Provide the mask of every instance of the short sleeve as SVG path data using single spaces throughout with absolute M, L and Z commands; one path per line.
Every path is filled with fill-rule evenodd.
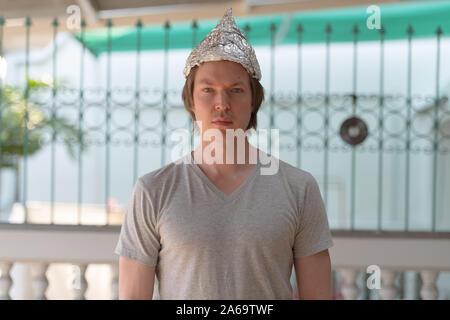
M 114 253 L 121 255 L 149 266 L 156 266 L 158 258 L 158 254 L 160 249 L 160 237 L 156 230 L 156 214 L 154 207 L 142 181 L 138 179 L 133 189 L 121 229 L 119 239 L 116 247 Z
M 295 236 L 293 252 L 295 258 L 307 257 L 329 248 L 334 245 L 329 227 L 327 216 L 325 208 L 318 185 L 315 179 L 312 175 L 308 174 L 308 177 L 304 191 L 303 201 L 299 209 L 300 216 Z

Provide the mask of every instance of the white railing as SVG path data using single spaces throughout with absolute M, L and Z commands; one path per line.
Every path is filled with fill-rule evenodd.
M 109 270 L 104 268 L 100 278 L 110 278 L 109 284 L 111 294 L 109 299 L 117 299 L 118 269 L 118 258 L 113 252 L 120 230 L 119 226 L 96 226 L 13 224 L 2 224 L 0 228 L 0 263 L 1 267 L 0 288 L 0 298 L 10 298 L 9 291 L 14 283 L 10 273 L 14 264 L 24 264 L 29 268 L 16 277 L 21 283 L 23 294 L 19 294 L 19 298 L 28 299 L 46 299 L 45 293 L 49 286 L 47 274 L 51 265 L 56 264 L 66 264 L 66 266 L 58 265 L 59 276 L 55 279 L 62 280 L 61 274 L 64 274 L 63 270 L 75 265 L 77 272 L 75 281 L 71 286 L 73 299 L 84 299 L 88 286 L 86 279 L 86 271 L 90 265 L 96 265 L 109 266 Z M 31 280 L 32 294 L 27 293 L 26 287 L 30 285 L 24 279 Z M 93 281 L 98 282 L 99 278 Z
M 0 299 L 60 299 L 65 297 L 57 294 L 57 290 L 49 290 L 53 281 L 55 286 L 68 282 L 67 276 L 55 267 L 50 270 L 55 265 L 62 268 L 61 264 L 67 264 L 64 268 L 76 267 L 76 281 L 70 286 L 72 293 L 67 299 L 87 299 L 86 292 L 92 289 L 89 299 L 117 299 L 118 277 L 118 258 L 113 252 L 119 236 L 120 226 L 96 226 L 15 224 L 0 224 Z M 379 292 L 380 299 L 396 299 L 397 289 L 394 280 L 398 272 L 409 271 L 416 271 L 420 273 L 423 284 L 420 291 L 420 299 L 438 299 L 437 280 L 440 272 L 450 272 L 450 233 L 422 233 L 342 231 L 333 231 L 334 247 L 330 249 L 333 270 L 338 271 L 343 282 L 342 295 L 343 299 L 357 299 L 360 290 L 357 285 L 357 274 L 371 265 L 379 266 L 381 273 L 381 288 Z M 19 263 L 29 270 L 13 276 L 12 268 Z M 92 275 L 88 281 L 87 272 L 98 265 L 104 268 Z M 13 286 L 31 287 L 31 290 L 16 288 L 16 292 L 22 292 L 12 297 L 10 292 Z M 95 294 L 95 289 L 102 286 L 110 294 Z M 155 299 L 159 298 L 155 282 Z
M 359 271 L 365 270 L 370 266 L 375 266 L 380 269 L 381 285 L 378 296 L 382 299 L 395 299 L 398 295 L 398 289 L 394 281 L 398 273 L 412 271 L 419 273 L 422 283 L 420 290 L 420 298 L 435 300 L 439 294 L 437 283 L 440 272 L 450 272 L 450 233 L 432 232 L 391 232 L 353 231 L 333 231 L 333 238 L 336 246 L 329 250 L 334 270 L 339 270 L 344 282 L 342 292 L 344 299 L 356 299 L 359 293 L 356 281 Z

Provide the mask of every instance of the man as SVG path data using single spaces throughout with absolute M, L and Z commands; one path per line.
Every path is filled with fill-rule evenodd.
M 238 27 L 237 28 L 229 8 L 221 21 L 188 57 L 184 73 L 186 80 L 183 96 L 184 103 L 202 137 L 200 146 L 181 159 L 140 177 L 135 185 L 115 252 L 120 255 L 119 268 L 119 299 L 152 299 L 155 275 L 158 275 L 160 299 L 292 299 L 293 295 L 290 276 L 294 264 L 300 299 L 331 299 L 331 265 L 328 250 L 333 244 L 325 210 L 317 183 L 311 175 L 251 146 L 245 137 L 244 144 L 231 144 L 235 137 L 227 138 L 226 132 L 235 130 L 240 132 L 256 127 L 256 115 L 264 97 L 259 81 L 262 76 L 253 50 Z M 280 164 L 275 174 L 260 174 L 263 167 L 263 158 Z M 214 132 L 213 152 L 204 152 L 211 145 L 203 134 Z

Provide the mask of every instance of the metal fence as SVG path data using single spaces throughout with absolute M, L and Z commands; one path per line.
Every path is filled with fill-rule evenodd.
M 410 216 L 412 209 L 412 178 L 416 179 L 417 171 L 412 168 L 412 161 L 429 161 L 431 165 L 429 173 L 431 188 L 424 186 L 420 189 L 427 204 L 427 231 L 449 231 L 450 226 L 445 226 L 449 208 L 437 205 L 449 192 L 439 186 L 446 186 L 445 175 L 440 177 L 440 168 L 448 166 L 450 132 L 446 126 L 450 115 L 448 97 L 440 93 L 441 38 L 446 34 L 437 25 L 435 37 L 436 56 L 430 58 L 436 62 L 434 96 L 412 95 L 411 83 L 413 27 L 405 29 L 407 39 L 407 94 L 402 96 L 385 95 L 385 33 L 390 30 L 379 29 L 379 50 L 377 54 L 380 60 L 378 93 L 370 96 L 358 93 L 358 27 L 348 28 L 354 37 L 353 44 L 352 92 L 343 96 L 330 93 L 330 38 L 333 33 L 332 23 L 325 28 L 323 44 L 326 48 L 325 71 L 325 92 L 310 94 L 302 90 L 302 51 L 305 45 L 302 40 L 305 30 L 298 24 L 297 62 L 297 91 L 289 95 L 281 95 L 276 90 L 274 53 L 276 48 L 275 34 L 278 26 L 272 23 L 267 33 L 271 40 L 270 73 L 270 86 L 266 89 L 266 99 L 261 109 L 258 120 L 262 127 L 280 129 L 280 151 L 295 153 L 295 166 L 308 169 L 307 163 L 313 159 L 321 159 L 320 186 L 329 215 L 333 214 L 336 203 L 330 203 L 330 171 L 338 172 L 343 163 L 348 173 L 348 204 L 346 229 L 357 230 L 356 220 L 360 211 L 357 202 L 369 194 L 375 201 L 372 206 L 376 223 L 371 229 L 383 230 L 386 212 L 400 207 L 403 212 L 403 222 L 396 229 L 410 231 Z M 160 167 L 168 163 L 167 151 L 173 146 L 168 139 L 170 132 L 178 128 L 193 128 L 189 117 L 180 103 L 170 103 L 170 97 L 181 97 L 181 91 L 169 90 L 167 84 L 168 53 L 170 49 L 170 23 L 165 23 L 164 72 L 160 76 L 162 87 L 154 90 L 143 86 L 140 79 L 142 44 L 141 33 L 142 25 L 139 21 L 135 27 L 136 37 L 135 61 L 129 61 L 136 69 L 134 88 L 112 88 L 111 83 L 112 32 L 113 26 L 110 20 L 107 24 L 106 88 L 87 88 L 84 83 L 87 72 L 84 61 L 87 50 L 83 44 L 80 54 L 80 81 L 77 88 L 70 88 L 54 83 L 46 88 L 30 81 L 29 62 L 31 20 L 27 19 L 24 36 L 25 48 L 24 86 L 20 90 L 24 104 L 22 124 L 23 143 L 19 144 L 13 136 L 0 141 L 1 166 L 16 164 L 16 173 L 20 180 L 16 185 L 25 214 L 24 224 L 28 222 L 27 211 L 30 153 L 33 146 L 31 141 L 38 125 L 34 127 L 30 115 L 38 109 L 48 120 L 48 127 L 33 137 L 50 149 L 49 180 L 41 183 L 50 185 L 50 217 L 54 215 L 55 191 L 56 145 L 64 143 L 74 152 L 77 169 L 77 194 L 78 220 L 80 224 L 83 199 L 83 172 L 85 164 L 83 156 L 85 150 L 96 146 L 104 149 L 104 179 L 103 183 L 105 212 L 109 214 L 108 201 L 111 196 L 111 148 L 131 148 L 133 161 L 131 172 L 133 183 L 139 175 L 140 154 L 144 148 L 152 147 L 160 151 L 152 153 L 152 157 L 160 156 Z M 401 162 L 401 195 L 393 201 L 402 206 L 386 207 L 386 185 L 393 182 L 385 167 L 386 157 L 392 157 Z M 358 184 L 358 169 L 366 164 L 358 156 L 365 154 L 370 158 L 370 191 Z M 6 85 L 2 82 L 0 121 L 15 105 L 5 98 Z M 59 48 L 53 40 L 52 77 L 58 79 L 57 61 Z M 101 116 L 101 121 L 93 124 L 85 120 L 89 111 Z M 0 19 L 0 56 L 3 56 L 3 41 L 4 19 Z M 57 119 L 64 109 L 72 115 L 68 121 L 61 124 Z M 192 26 L 192 48 L 198 43 L 195 21 Z M 84 44 L 86 23 L 82 22 L 79 40 Z M 52 26 L 55 40 L 58 33 L 58 21 L 56 18 Z M 338 168 L 332 163 L 337 153 L 341 158 Z M 251 29 L 248 25 L 244 30 L 251 43 Z M 1 121 L 0 133 L 4 136 L 5 123 Z M 160 98 L 154 100 L 148 99 L 152 94 Z M 4 152 L 12 149 L 16 150 L 10 154 Z M 30 105 L 37 109 L 32 112 Z

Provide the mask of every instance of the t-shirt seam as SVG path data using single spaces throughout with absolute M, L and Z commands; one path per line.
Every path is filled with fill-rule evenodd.
M 304 216 L 306 203 L 308 192 L 308 184 L 310 180 L 308 175 L 310 175 L 311 174 L 307 174 L 308 178 L 305 182 L 304 192 L 302 205 L 300 209 L 300 214 L 298 222 L 298 230 L 297 228 L 298 233 L 302 232 L 302 223 L 304 219 Z
M 246 188 L 247 186 L 254 182 L 258 175 L 258 169 L 260 172 L 261 168 L 260 164 L 258 159 L 257 162 L 255 165 L 254 172 L 252 172 L 252 175 L 248 181 L 246 180 L 244 183 Z M 232 198 L 232 203 L 236 202 L 237 201 L 241 198 L 244 193 L 242 190 L 238 194 L 233 200 Z M 238 188 L 240 189 L 242 186 Z
M 114 251 L 114 253 L 119 254 L 117 255 L 125 256 L 133 260 L 136 260 L 143 263 L 144 261 L 147 262 L 143 264 L 150 265 L 155 265 L 156 267 L 158 256 L 144 255 L 138 253 L 134 250 L 127 247 L 124 247 L 121 243 Z M 155 260 L 155 263 L 152 263 L 153 260 Z
M 195 175 L 197 175 L 200 179 L 211 191 L 219 196 L 222 201 L 224 201 L 225 200 L 222 194 L 218 193 L 218 190 L 214 189 L 213 183 L 205 176 L 204 175 L 200 168 L 197 165 L 192 157 L 192 155 L 193 154 L 189 153 L 189 156 L 191 163 L 189 164 L 193 165 L 192 170 L 193 170 Z
M 149 216 L 148 218 L 150 219 L 154 218 L 155 220 L 155 230 L 156 232 L 158 228 L 159 216 L 160 216 L 159 212 L 156 212 L 154 203 L 151 201 L 152 199 L 150 195 L 148 193 L 147 186 L 141 178 L 138 178 L 138 183 L 139 183 L 143 193 L 144 193 L 146 201 L 149 203 L 152 208 L 153 213 L 154 217 Z M 157 232 L 158 234 L 159 236 L 159 232 Z
M 287 175 L 284 166 L 280 165 L 280 174 L 282 171 L 282 177 L 280 177 L 282 181 L 282 183 L 291 202 L 295 205 L 296 205 L 296 211 L 298 214 L 299 206 L 298 208 L 298 204 L 295 200 L 295 196 L 293 194 L 292 188 L 289 188 L 287 180 Z
M 239 200 L 244 192 L 239 192 L 236 196 L 229 199 L 227 198 L 233 195 L 227 195 L 219 190 L 217 187 L 215 187 L 212 181 L 210 181 L 196 164 L 194 161 L 193 165 L 197 167 L 192 169 L 198 177 L 207 185 L 209 189 L 220 197 L 221 201 L 230 201 L 226 204 L 234 203 Z M 255 181 L 257 174 L 258 176 L 257 171 L 261 169 L 261 166 L 258 160 L 256 164 L 256 166 L 252 172 L 251 176 L 247 178 L 244 182 L 245 186 L 247 186 L 253 182 L 254 179 Z M 241 189 L 244 185 L 242 185 L 237 189 Z M 234 192 L 239 190 L 235 190 Z
M 307 250 L 299 253 L 295 253 L 294 256 L 295 259 L 299 258 L 306 257 L 313 255 L 326 249 L 328 249 L 334 246 L 334 242 L 333 242 L 332 238 L 328 238 L 326 241 L 322 242 L 318 245 L 312 249 Z

